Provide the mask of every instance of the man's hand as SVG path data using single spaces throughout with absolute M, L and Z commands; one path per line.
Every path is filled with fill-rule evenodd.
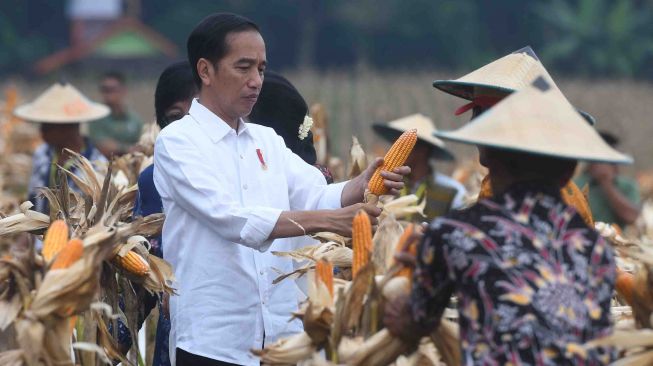
M 381 171 L 381 175 L 384 179 L 384 185 L 389 189 L 389 194 L 398 195 L 404 187 L 404 177 L 411 173 L 411 168 L 407 166 L 400 166 L 391 171 Z M 376 169 L 383 165 L 383 158 L 376 158 L 374 162 L 367 167 L 361 174 L 363 178 L 365 187 L 367 186 Z
M 369 181 L 377 168 L 383 165 L 383 158 L 376 158 L 374 162 L 367 167 L 360 175 L 352 179 L 344 188 L 341 202 L 343 207 L 351 205 L 363 201 L 365 191 L 367 188 Z M 396 167 L 392 172 L 382 171 L 381 175 L 384 179 L 384 184 L 389 190 L 389 194 L 398 195 L 404 186 L 403 178 L 411 173 L 411 168 L 407 166 Z
M 615 167 L 609 164 L 599 163 L 594 163 L 589 165 L 588 172 L 593 179 L 597 181 L 597 183 L 601 184 L 605 184 L 612 183 L 614 179 L 615 175 Z
M 416 342 L 422 337 L 418 327 L 413 320 L 412 315 L 412 311 L 410 305 L 410 295 L 403 295 L 386 302 L 383 321 L 385 326 L 391 334 L 401 339 L 411 342 Z
M 332 211 L 328 218 L 330 231 L 343 236 L 348 237 L 352 237 L 352 224 L 354 216 L 361 210 L 363 210 L 370 216 L 370 220 L 373 226 L 378 223 L 377 217 L 380 215 L 382 210 L 374 205 L 370 204 L 357 203 L 357 204 L 352 205 L 338 209 Z

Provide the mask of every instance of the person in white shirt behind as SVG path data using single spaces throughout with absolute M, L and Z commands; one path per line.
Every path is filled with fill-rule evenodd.
M 154 183 L 161 196 L 166 219 L 163 230 L 163 241 L 167 243 L 164 258 L 173 265 L 179 296 L 172 296 L 170 302 L 171 331 L 170 346 L 173 365 L 259 365 L 259 361 L 249 351 L 301 330 L 301 323 L 288 321 L 290 313 L 297 310 L 297 287 L 290 281 L 271 284 L 278 272 L 292 270 L 291 260 L 274 256 L 270 251 L 294 249 L 287 239 L 326 230 L 350 237 L 352 217 L 360 210 L 365 210 L 375 221 L 381 209 L 362 202 L 365 188 L 375 168 L 383 164 L 380 158 L 358 177 L 343 183 L 328 185 L 320 172 L 287 149 L 282 139 L 270 128 L 244 122 L 242 118 L 249 114 L 260 92 L 266 64 L 265 44 L 256 24 L 236 14 L 219 13 L 208 16 L 192 31 L 187 43 L 189 61 L 200 89 L 199 98 L 193 101 L 188 115 L 163 130 L 155 142 Z M 382 172 L 386 186 L 396 195 L 403 187 L 403 177 L 410 173 L 410 167 L 400 167 L 391 172 Z

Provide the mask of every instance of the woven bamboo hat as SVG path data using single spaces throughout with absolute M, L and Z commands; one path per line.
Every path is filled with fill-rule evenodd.
M 437 80 L 432 83 L 434 87 L 452 95 L 472 101 L 477 97 L 500 99 L 513 92 L 528 86 L 538 77 L 544 78 L 559 94 L 563 95 L 531 47 L 527 46 L 516 51 L 455 80 Z M 577 111 L 593 126 L 596 120 L 589 114 L 581 110 Z M 458 110 L 455 114 L 460 114 L 473 107 L 471 103 Z
M 397 138 L 404 132 L 411 129 L 417 129 L 417 138 L 433 147 L 433 157 L 443 160 L 454 160 L 454 156 L 447 150 L 443 141 L 434 136 L 434 133 L 437 132 L 435 125 L 431 119 L 421 114 L 414 114 L 383 124 L 373 124 L 373 130 L 389 141 L 393 141 Z
M 632 163 L 632 158 L 613 149 L 603 140 L 594 128 L 586 123 L 574 109 L 543 76 L 535 80 L 533 84 L 511 95 L 458 130 L 446 132 L 435 132 L 436 136 L 444 139 L 463 143 L 568 159 L 612 163 Z
M 50 87 L 32 102 L 18 107 L 14 110 L 14 114 L 18 117 L 22 119 L 34 122 L 54 124 L 80 123 L 93 121 L 107 116 L 110 112 L 109 108 L 102 104 L 93 102 L 86 97 L 77 89 L 69 83 L 59 82 Z

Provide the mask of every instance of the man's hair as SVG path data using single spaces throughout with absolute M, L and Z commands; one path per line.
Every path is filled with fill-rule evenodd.
M 486 153 L 488 158 L 500 162 L 505 167 L 509 174 L 518 179 L 553 181 L 565 184 L 572 176 L 577 165 L 577 160 L 559 158 L 516 151 L 510 151 L 501 149 L 487 148 Z
M 187 41 L 187 50 L 189 63 L 197 86 L 201 88 L 201 80 L 197 71 L 197 64 L 200 59 L 204 58 L 215 64 L 228 53 L 228 46 L 226 40 L 227 36 L 231 33 L 252 30 L 260 32 L 259 27 L 252 21 L 244 17 L 235 14 L 227 13 L 215 13 L 203 19 L 192 31 Z
M 101 80 L 109 79 L 113 79 L 118 81 L 121 85 L 125 85 L 126 81 L 125 75 L 121 72 L 112 70 L 113 71 L 108 71 L 102 74 L 102 76 Z
M 197 92 L 197 88 L 194 82 L 194 77 L 190 65 L 185 61 L 172 64 L 165 69 L 160 76 L 157 82 L 154 98 L 156 121 L 160 128 L 164 128 L 171 121 L 167 121 L 165 117 L 165 110 L 177 102 L 191 99 Z

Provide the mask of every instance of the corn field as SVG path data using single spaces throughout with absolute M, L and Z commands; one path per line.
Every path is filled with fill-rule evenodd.
M 144 153 L 128 154 L 95 171 L 90 162 L 74 154 L 78 174 L 59 168 L 60 183 L 72 177 L 81 192 L 73 192 L 67 184 L 42 191 L 50 204 L 50 215 L 38 213 L 20 199 L 20 175 L 29 172 L 29 153 L 37 141 L 35 127 L 4 116 L 1 150 L 8 157 L 0 162 L 0 338 L 0 365 L 71 364 L 73 359 L 85 366 L 118 361 L 131 366 L 149 360 L 135 341 L 127 354 L 115 343 L 115 325 L 118 319 L 126 324 L 134 341 L 137 337 L 138 305 L 144 293 L 174 295 L 172 268 L 165 261 L 148 253 L 147 237 L 160 232 L 163 220 L 162 214 L 131 220 L 138 173 L 152 161 L 153 131 L 146 131 L 141 142 Z M 274 283 L 302 276 L 309 277 L 309 297 L 294 316 L 302 320 L 306 331 L 253 351 L 264 364 L 339 365 L 459 365 L 457 310 L 447 309 L 440 327 L 417 344 L 407 344 L 383 329 L 382 314 L 384 302 L 410 291 L 411 272 L 392 258 L 397 251 L 415 252 L 417 228 L 410 223 L 411 218 L 422 213 L 425 203 L 413 195 L 398 198 L 367 196 L 385 209 L 374 229 L 365 214 L 354 218 L 352 239 L 325 232 L 313 235 L 320 243 L 290 252 L 272 253 L 304 264 L 292 273 L 280 274 Z M 327 73 L 293 72 L 287 74 L 310 103 L 319 102 L 326 107 L 331 152 L 346 161 L 352 175 L 365 168 L 369 155 L 384 155 L 385 145 L 371 133 L 371 124 L 419 112 L 432 117 L 441 129 L 453 129 L 464 120 L 454 118 L 452 111 L 464 102 L 431 89 L 430 80 L 445 77 L 440 73 L 421 73 L 398 72 L 388 75 L 363 70 L 357 73 L 331 72 Z M 638 224 L 625 233 L 610 224 L 596 223 L 597 230 L 612 244 L 619 257 L 619 276 L 612 311 L 617 330 L 612 336 L 582 346 L 587 349 L 607 344 L 621 348 L 624 364 L 649 364 L 653 363 L 653 203 L 646 201 Z M 597 118 L 600 126 L 622 136 L 624 150 L 635 155 L 638 170 L 652 169 L 647 159 L 653 147 L 647 140 L 653 129 L 644 119 L 653 108 L 645 99 L 653 96 L 653 87 L 630 81 L 578 81 L 558 83 L 571 101 Z M 131 106 L 143 116 L 151 116 L 153 81 L 136 81 L 131 84 Z M 470 190 L 469 202 L 475 200 L 483 172 L 475 165 L 465 162 L 449 167 Z M 26 101 L 44 89 L 46 84 L 32 85 L 16 82 L 19 97 Z M 73 81 L 83 90 L 96 97 L 92 80 Z M 362 147 L 350 150 L 352 134 L 359 137 Z M 472 150 L 453 147 L 463 158 L 471 156 Z M 44 250 L 35 250 L 35 239 L 43 240 Z M 124 310 L 117 304 L 121 298 L 125 303 Z M 341 269 L 334 275 L 333 267 Z

